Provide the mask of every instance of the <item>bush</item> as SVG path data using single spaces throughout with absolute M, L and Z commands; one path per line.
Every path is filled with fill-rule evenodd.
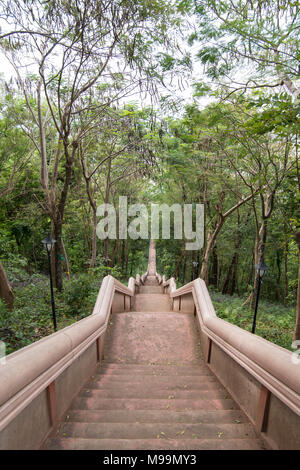
M 90 314 L 95 303 L 101 282 L 96 270 L 85 273 L 78 274 L 69 281 L 65 281 L 64 290 L 62 294 L 60 294 L 65 305 L 66 310 L 63 314 L 70 316 L 74 316 L 78 319 L 82 318 Z
M 271 303 L 260 299 L 258 309 L 255 333 L 260 336 L 272 342 L 289 350 L 293 350 L 291 347 L 294 327 L 295 323 L 295 309 L 286 307 L 280 304 Z M 249 310 L 249 306 L 242 307 L 243 299 L 234 296 L 232 297 L 224 295 L 219 292 L 214 292 L 209 289 L 213 304 L 215 308 L 216 312 L 219 317 L 248 331 L 251 331 L 254 312 Z
M 9 313 L 4 303 L 0 301 L 0 339 L 6 343 L 6 350 L 7 354 L 12 352 L 53 333 L 53 322 L 49 281 L 49 277 L 39 274 L 34 274 L 29 280 L 27 285 L 15 288 L 15 302 L 13 310 Z M 64 289 L 61 293 L 54 289 L 56 317 L 58 330 L 65 327 L 88 315 L 92 312 L 101 283 L 101 279 L 96 271 L 90 271 L 89 273 L 79 274 L 73 277 L 71 281 L 65 280 Z

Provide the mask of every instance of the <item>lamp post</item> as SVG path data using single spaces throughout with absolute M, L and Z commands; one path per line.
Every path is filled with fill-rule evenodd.
M 257 273 L 258 273 L 258 283 L 256 300 L 255 307 L 254 316 L 252 326 L 252 331 L 253 335 L 255 333 L 256 321 L 257 311 L 259 298 L 260 290 L 262 279 L 264 275 L 269 268 L 264 262 L 263 257 L 258 265 L 255 265 Z
M 42 242 L 47 252 L 48 258 L 49 271 L 50 281 L 51 299 L 52 309 L 53 323 L 54 327 L 54 331 L 57 331 L 56 317 L 55 306 L 53 288 L 52 276 L 51 265 L 51 261 L 50 257 L 52 249 L 56 240 L 52 239 L 51 234 L 50 236 L 49 232 L 47 236 Z

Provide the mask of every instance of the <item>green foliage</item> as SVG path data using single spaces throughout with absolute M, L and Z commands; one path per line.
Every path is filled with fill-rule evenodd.
M 287 308 L 280 304 L 270 303 L 260 299 L 258 309 L 256 327 L 255 333 L 267 340 L 292 351 L 293 332 L 295 320 L 295 312 L 294 308 Z M 236 297 L 232 297 L 220 294 L 219 292 L 214 292 L 210 289 L 211 298 L 217 314 L 221 318 L 246 330 L 251 332 L 253 317 L 253 312 L 249 310 L 248 306 L 242 307 L 243 299 Z
M 59 295 L 60 303 L 61 301 L 60 311 L 64 310 L 63 315 L 67 317 L 72 317 L 78 319 L 82 318 L 90 314 L 95 302 L 101 283 L 100 278 L 97 272 L 91 272 L 78 274 L 73 278 L 65 283 L 63 295 Z
M 20 348 L 32 343 L 53 332 L 53 324 L 50 291 L 49 278 L 39 274 L 34 274 L 24 286 L 15 289 L 15 303 L 12 312 L 7 311 L 4 302 L 0 300 L 0 332 L 1 340 L 5 342 L 8 354 Z M 66 281 L 64 291 L 60 293 L 55 290 L 55 302 L 58 330 L 90 314 L 94 306 L 101 283 L 101 279 L 96 271 L 92 271 L 86 274 L 82 273 L 76 276 L 70 281 Z
M 118 207 L 118 195 L 127 196 L 129 203 L 162 204 L 205 203 L 206 238 L 214 232 L 221 217 L 252 191 L 254 197 L 227 218 L 218 234 L 208 260 L 209 283 L 220 290 L 231 292 L 226 283 L 241 297 L 227 297 L 215 292 L 213 296 L 219 316 L 249 330 L 253 314 L 241 305 L 243 297 L 253 289 L 253 252 L 263 216 L 262 208 L 267 196 L 274 191 L 272 214 L 268 219 L 264 261 L 271 267 L 263 283 L 257 328 L 257 334 L 290 349 L 298 281 L 298 248 L 293 238 L 300 226 L 299 202 L 299 95 L 285 89 L 298 88 L 299 70 L 299 2 L 262 0 L 180 2 L 119 0 L 106 6 L 100 2 L 87 2 L 85 15 L 80 15 L 72 2 L 41 2 L 37 17 L 31 11 L 32 1 L 8 2 L 3 18 L 8 28 L 22 19 L 22 26 L 49 32 L 42 37 L 23 34 L 1 40 L 0 45 L 20 69 L 20 77 L 7 83 L 1 82 L 0 123 L 0 257 L 15 293 L 15 307 L 10 313 L 0 301 L 0 333 L 10 352 L 53 332 L 47 260 L 41 241 L 53 226 L 53 215 L 64 204 L 62 234 L 65 250 L 57 254 L 64 272 L 64 290 L 55 293 L 58 324 L 61 328 L 87 315 L 92 311 L 102 278 L 108 274 L 125 281 L 147 269 L 148 240 L 97 240 L 97 254 L 92 252 L 93 240 L 94 208 L 105 201 Z M 171 218 L 171 239 L 157 242 L 157 270 L 168 277 L 175 276 L 178 286 L 199 276 L 204 249 L 186 253 L 183 241 L 173 239 L 174 223 Z M 199 47 L 195 59 L 204 66 L 194 85 L 194 101 L 182 108 L 179 100 L 169 88 L 176 80 L 181 93 L 193 64 L 191 45 Z M 138 88 L 140 92 L 150 92 L 159 109 L 149 106 L 142 109 L 134 102 L 124 102 Z M 41 180 L 41 135 L 44 131 L 49 187 Z M 42 65 L 35 63 L 37 72 L 25 75 L 26 66 L 44 51 L 48 50 Z M 178 38 L 182 31 L 187 38 L 187 52 Z M 235 279 L 231 270 L 233 255 L 237 255 Z M 40 79 L 43 74 L 40 108 L 38 94 Z M 110 58 L 118 57 L 117 67 L 110 67 Z M 186 15 L 197 23 L 192 31 Z M 202 98 L 215 100 L 202 107 Z M 99 64 L 104 64 L 107 57 L 107 67 L 100 73 Z M 69 163 L 72 167 L 67 185 L 66 176 Z M 68 258 L 71 280 L 66 277 L 67 263 Z M 164 96 L 159 92 L 162 84 L 167 91 Z M 66 61 L 57 65 L 57 56 Z M 96 257 L 95 268 L 90 266 Z

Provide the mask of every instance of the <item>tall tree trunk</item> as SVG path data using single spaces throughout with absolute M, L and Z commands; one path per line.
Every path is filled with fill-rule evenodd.
M 55 264 L 56 271 L 55 272 L 55 276 L 56 286 L 59 291 L 61 291 L 63 287 L 63 280 L 62 261 L 60 256 L 63 252 L 62 241 L 62 229 L 64 216 L 64 212 L 66 204 L 68 192 L 70 186 L 72 174 L 72 170 L 75 154 L 77 148 L 77 144 L 75 142 L 73 143 L 72 154 L 69 153 L 69 149 L 68 138 L 64 142 L 64 151 L 66 160 L 65 167 L 65 177 L 63 187 L 61 193 L 59 202 L 55 212 L 55 216 L 53 222 L 54 233 L 56 241 L 54 246 Z
M 295 235 L 296 242 L 298 247 L 298 278 L 297 299 L 296 316 L 295 327 L 293 337 L 294 340 L 300 340 L 300 232 L 297 232 Z
M 218 261 L 217 247 L 215 242 L 212 252 L 212 268 L 211 277 L 209 283 L 214 286 L 215 286 L 216 290 L 218 287 L 218 274 L 219 270 Z
M 231 286 L 229 293 L 231 296 L 234 294 L 235 290 L 239 296 L 238 272 L 239 253 L 235 251 L 234 257 L 234 266 L 232 279 Z
M 80 146 L 80 156 L 83 173 L 84 179 L 85 179 L 86 191 L 91 209 L 92 209 L 93 219 L 92 235 L 91 254 L 89 268 L 94 268 L 95 266 L 97 255 L 97 235 L 96 231 L 97 225 L 97 207 L 92 193 L 91 182 L 91 176 L 89 176 L 87 170 L 86 165 L 83 154 L 82 146 Z
M 288 240 L 286 230 L 286 226 L 285 228 L 285 232 L 284 251 L 284 295 L 284 303 L 285 307 L 287 305 L 288 289 L 288 278 L 287 274 L 288 270 Z
M 110 187 L 111 167 L 111 158 L 109 158 L 108 161 L 108 169 L 106 181 L 105 199 L 103 203 L 108 204 L 109 200 L 110 190 L 111 189 Z M 107 266 L 109 264 L 108 259 L 109 243 L 109 239 L 107 238 L 105 239 L 104 240 L 104 264 Z
M 121 245 L 119 237 L 116 241 L 117 243 L 117 263 L 120 268 L 121 266 Z
M 62 242 L 62 246 L 64 258 L 65 258 L 67 274 L 68 279 L 71 280 L 70 269 L 70 267 L 68 257 L 63 241 L 63 239 L 61 240 Z
M 89 268 L 94 268 L 96 263 L 97 253 L 97 235 L 96 231 L 97 227 L 97 215 L 96 217 L 97 209 L 95 203 L 92 207 L 93 215 L 93 226 L 92 239 L 91 256 Z
M 190 282 L 191 278 L 190 276 L 191 274 L 191 252 L 188 252 L 186 255 L 186 282 Z
M 260 194 L 261 199 L 262 215 L 262 222 L 256 239 L 255 248 L 255 265 L 259 264 L 264 258 L 266 242 L 267 234 L 267 230 L 268 220 L 272 213 L 273 209 L 274 195 L 274 191 L 267 194 L 266 198 L 265 200 L 263 194 Z M 258 286 L 259 278 L 259 274 L 255 268 L 254 286 L 250 302 L 250 307 L 253 311 L 255 307 L 255 300 Z
M 174 276 L 175 279 L 179 278 L 180 270 L 180 268 L 184 254 L 185 253 L 183 248 L 181 246 L 179 255 L 177 259 L 176 265 L 173 276 Z
M 223 285 L 222 292 L 224 295 L 228 294 L 230 289 L 230 283 L 232 279 L 233 274 L 233 270 L 235 261 L 235 252 L 230 263 L 225 280 Z
M 280 284 L 281 282 L 281 261 L 282 255 L 281 250 L 276 250 L 276 256 L 277 274 L 276 284 L 275 293 L 275 300 L 278 302 L 280 300 L 281 288 Z
M 5 302 L 7 306 L 10 311 L 13 309 L 14 299 L 14 294 L 7 277 L 3 266 L 0 260 L 0 298 L 2 298 Z
M 183 266 L 181 280 L 182 278 L 182 284 L 185 284 L 185 280 L 186 268 L 186 252 L 184 252 L 183 262 Z
M 125 259 L 125 273 L 127 277 L 128 273 L 128 241 L 126 238 L 125 243 L 125 251 L 124 255 Z
M 111 257 L 110 263 L 110 267 L 113 267 L 115 264 L 115 256 L 116 246 L 117 238 L 116 240 L 115 238 L 114 243 L 112 243 L 112 247 L 111 254 L 110 259 Z
M 250 299 L 250 306 L 251 310 L 254 310 L 255 304 L 256 295 L 258 286 L 259 279 L 259 275 L 258 274 L 255 266 L 259 264 L 264 258 L 265 248 L 266 234 L 267 236 L 266 225 L 266 220 L 263 220 L 257 237 L 255 242 L 254 263 L 254 284 L 252 293 Z

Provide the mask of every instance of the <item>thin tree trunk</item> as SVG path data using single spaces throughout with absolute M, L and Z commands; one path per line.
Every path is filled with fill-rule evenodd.
M 56 273 L 55 271 L 56 286 L 59 291 L 62 291 L 63 286 L 63 282 L 62 261 L 59 255 L 63 252 L 62 241 L 62 229 L 64 216 L 64 212 L 67 199 L 68 192 L 71 181 L 73 161 L 74 159 L 75 148 L 73 147 L 72 156 L 69 155 L 68 148 L 68 144 L 64 143 L 66 159 L 65 170 L 66 171 L 64 183 L 59 203 L 56 211 L 56 215 L 54 221 L 54 230 L 56 242 L 54 246 L 55 259 Z
M 300 232 L 297 232 L 295 235 L 296 242 L 298 247 L 298 278 L 297 299 L 296 316 L 295 327 L 293 337 L 294 340 L 300 340 Z
M 182 277 L 182 283 L 185 284 L 185 280 L 186 264 L 186 253 L 184 253 L 183 262 Z
M 69 261 L 68 258 L 67 253 L 63 242 L 63 238 L 61 241 L 62 241 L 62 246 L 64 257 L 65 259 L 67 272 L 66 273 L 69 280 L 71 280 L 70 271 Z
M 288 279 L 287 275 L 288 269 L 288 242 L 286 230 L 286 226 L 285 228 L 285 232 L 284 251 L 284 303 L 285 307 L 287 305 L 288 289 Z
M 128 241 L 126 238 L 125 243 L 125 271 L 127 277 L 128 274 Z
M 108 204 L 109 200 L 110 188 L 110 183 L 111 163 L 111 158 L 109 158 L 108 161 L 108 169 L 106 181 L 105 201 L 103 202 L 106 204 Z M 107 265 L 108 265 L 108 257 L 109 243 L 109 239 L 107 238 L 105 239 L 104 240 L 104 264 Z
M 235 252 L 228 268 L 226 278 L 223 285 L 222 292 L 224 295 L 229 293 L 230 286 L 230 282 L 232 278 L 232 274 L 235 261 Z
M 7 277 L 3 266 L 0 260 L 0 298 L 2 298 L 5 302 L 7 306 L 10 311 L 13 309 L 14 299 L 14 294 Z
M 274 196 L 274 192 L 267 194 L 265 201 L 263 194 L 260 194 L 261 199 L 262 215 L 262 221 L 257 237 L 255 247 L 255 264 L 259 264 L 264 258 L 266 242 L 267 234 L 267 230 L 268 220 L 272 214 L 273 208 Z M 259 276 L 257 271 L 255 268 L 254 287 L 251 298 L 250 305 L 251 310 L 254 310 L 255 306 L 255 301 L 257 289 L 258 288 Z
M 238 273 L 238 268 L 239 256 L 238 252 L 235 252 L 234 259 L 234 264 L 233 275 L 232 279 L 231 288 L 229 293 L 231 296 L 234 294 L 235 290 L 239 296 L 239 292 Z
M 217 247 L 215 242 L 212 252 L 212 271 L 211 275 L 210 284 L 218 288 L 218 273 L 219 271 L 218 262 Z
M 281 290 L 280 286 L 281 280 L 281 250 L 276 250 L 276 256 L 277 274 L 276 284 L 275 293 L 275 300 L 278 302 L 280 299 Z
M 174 278 L 179 278 L 180 268 L 182 261 L 182 259 L 184 255 L 184 249 L 181 248 L 180 251 L 180 253 L 177 260 L 176 266 L 174 272 Z

